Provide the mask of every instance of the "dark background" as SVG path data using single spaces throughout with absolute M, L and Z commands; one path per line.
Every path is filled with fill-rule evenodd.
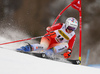
M 74 1 L 72 0 L 0 0 L 0 21 L 1 35 L 6 34 L 5 31 L 7 31 L 7 28 L 17 30 L 21 30 L 19 31 L 23 32 L 31 37 L 44 35 L 46 32 L 45 30 L 47 26 L 48 26 L 52 25 L 54 21 L 57 16 L 61 11 L 61 10 L 69 4 L 70 4 L 71 1 Z M 100 13 L 100 0 L 82 0 L 82 64 L 85 64 L 87 54 L 87 50 L 90 49 L 89 64 L 100 64 L 100 57 L 99 59 L 100 53 L 100 28 Z M 79 19 L 79 15 L 78 11 L 70 7 L 66 10 L 57 22 L 65 22 L 66 18 L 69 17 L 75 17 L 78 21 Z M 78 58 L 79 48 L 79 27 L 76 31 L 76 35 L 77 37 L 73 50 L 71 59 L 72 58 Z M 10 35 L 11 38 L 12 36 L 12 41 L 14 36 Z M 2 30 L 3 28 L 3 32 Z

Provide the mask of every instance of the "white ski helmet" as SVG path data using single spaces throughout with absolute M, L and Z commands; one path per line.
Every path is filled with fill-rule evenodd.
M 72 17 L 68 17 L 70 18 L 67 18 L 65 23 L 66 27 L 67 28 L 73 30 L 73 31 L 77 29 L 78 25 L 78 21 L 74 18 Z

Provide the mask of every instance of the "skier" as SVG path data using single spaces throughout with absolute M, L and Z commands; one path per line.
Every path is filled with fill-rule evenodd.
M 47 27 L 46 30 L 47 32 L 44 36 L 46 37 L 42 37 L 41 42 L 40 40 L 40 44 L 34 44 L 23 46 L 22 47 L 17 49 L 17 51 L 29 52 L 33 51 L 42 50 L 46 50 L 50 52 L 50 53 L 57 54 L 62 52 L 65 51 L 63 55 L 65 59 L 66 57 L 66 59 L 69 58 L 71 56 L 72 50 L 76 37 L 75 32 L 73 32 L 77 29 L 78 25 L 78 22 L 75 18 L 71 17 L 70 17 L 66 19 L 65 23 L 58 23 L 50 27 Z M 46 36 L 46 35 L 50 35 L 51 36 Z

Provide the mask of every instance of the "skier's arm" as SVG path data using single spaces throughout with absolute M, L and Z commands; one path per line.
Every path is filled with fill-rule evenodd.
M 64 57 L 67 58 L 71 57 L 72 48 L 73 48 L 76 37 L 76 35 L 74 35 L 69 41 L 68 46 L 69 44 L 69 49 L 68 47 L 67 52 L 64 53 Z
M 63 24 L 62 23 L 58 23 L 50 27 L 47 27 L 46 30 L 48 32 L 56 30 L 61 28 Z

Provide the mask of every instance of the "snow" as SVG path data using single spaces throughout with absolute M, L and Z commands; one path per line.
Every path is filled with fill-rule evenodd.
M 99 73 L 100 71 L 100 69 L 92 68 L 93 67 L 88 67 L 80 65 L 74 65 L 66 63 L 54 61 L 40 58 L 30 55 L 22 53 L 17 52 L 12 50 L 8 50 L 6 49 L 0 48 L 0 74 L 35 74 L 33 73 L 38 74 L 62 74 L 67 73 L 65 74 L 70 73 L 70 74 L 75 73 L 79 74 L 84 73 Z
M 90 67 L 100 68 L 100 64 L 89 64 L 91 65 L 87 65 Z

